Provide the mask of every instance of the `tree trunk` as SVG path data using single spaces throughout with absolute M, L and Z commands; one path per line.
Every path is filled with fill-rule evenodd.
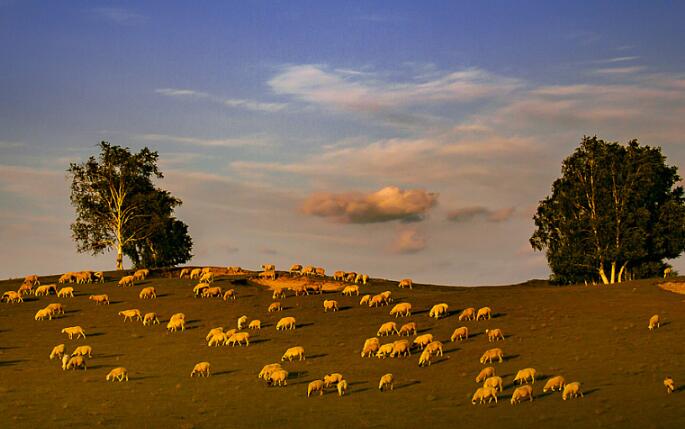
M 625 271 L 626 273 L 626 269 L 628 262 L 624 262 L 619 271 L 618 277 L 618 281 L 620 284 L 623 280 L 623 275 Z
M 123 266 L 123 251 L 122 246 L 120 242 L 118 242 L 117 247 L 117 248 L 116 269 L 120 271 L 124 269 Z
M 602 280 L 603 284 L 609 284 L 609 280 L 608 280 L 604 270 L 603 264 L 600 264 L 598 272 L 599 272 L 600 277 Z
M 616 275 L 616 261 L 613 261 L 611 265 L 611 272 L 610 283 L 613 284 L 615 283 Z

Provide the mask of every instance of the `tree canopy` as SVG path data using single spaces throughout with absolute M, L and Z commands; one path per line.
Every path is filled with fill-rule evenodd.
M 72 179 L 70 200 L 76 211 L 76 220 L 71 226 L 73 238 L 76 242 L 78 251 L 99 254 L 111 249 L 116 249 L 116 267 L 123 270 L 123 255 L 127 254 L 137 266 L 157 267 L 175 265 L 188 261 L 191 257 L 192 241 L 188 234 L 187 225 L 173 217 L 174 208 L 183 203 L 165 191 L 154 186 L 153 179 L 164 178 L 157 166 L 158 153 L 151 151 L 146 147 L 134 154 L 129 150 L 103 141 L 99 144 L 100 154 L 98 160 L 93 156 L 83 163 L 71 163 L 68 172 Z
M 562 164 L 562 175 L 552 183 L 552 194 L 540 202 L 534 217 L 536 228 L 530 240 L 532 247 L 540 251 L 545 250 L 548 263 L 553 273 L 553 280 L 564 283 L 600 280 L 603 284 L 620 282 L 627 277 L 641 278 L 656 275 L 666 267 L 665 259 L 674 259 L 685 249 L 685 204 L 682 187 L 676 185 L 680 178 L 677 173 L 677 167 L 667 165 L 659 147 L 640 146 L 635 139 L 624 145 L 615 142 L 606 142 L 596 137 L 584 137 L 579 147 Z

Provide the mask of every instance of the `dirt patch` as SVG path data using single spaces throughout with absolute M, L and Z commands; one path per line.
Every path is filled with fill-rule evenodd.
M 661 289 L 672 292 L 685 295 L 685 282 L 664 282 L 666 283 L 661 283 L 658 285 Z

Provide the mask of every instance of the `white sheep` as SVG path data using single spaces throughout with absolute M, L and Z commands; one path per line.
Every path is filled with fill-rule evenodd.
M 417 331 L 417 327 L 415 322 L 409 322 L 401 326 L 398 333 L 401 336 L 407 335 L 405 336 L 415 335 Z
M 169 332 L 175 332 L 180 328 L 183 332 L 185 328 L 185 320 L 183 319 L 173 319 L 173 318 L 168 322 L 166 327 Z
M 44 309 L 39 309 L 36 313 L 34 317 L 34 320 L 38 321 L 39 320 L 45 320 L 47 317 L 50 321 L 52 318 L 52 314 L 53 314 L 52 310 L 51 310 L 47 308 L 42 308 Z
M 264 366 L 258 375 L 259 380 L 260 379 L 267 380 L 272 373 L 277 370 L 282 369 L 281 364 L 279 363 L 271 363 L 273 364 L 268 364 Z
M 515 376 L 514 383 L 519 382 L 519 384 L 527 383 L 530 378 L 532 385 L 535 381 L 536 370 L 533 368 L 524 368 L 526 369 L 519 370 Z
M 462 327 L 456 328 L 453 332 L 450 338 L 451 341 L 454 342 L 457 340 L 461 341 L 463 339 L 468 339 L 469 332 L 467 327 L 463 326 Z
M 224 293 L 223 298 L 224 301 L 228 301 L 230 299 L 234 301 L 236 300 L 236 293 L 235 289 L 229 289 Z
M 394 388 L 394 378 L 393 374 L 389 373 L 387 373 L 380 378 L 379 386 L 379 390 L 382 391 L 389 390 L 387 389 L 393 390 Z
M 334 312 L 339 310 L 338 309 L 338 305 L 337 301 L 333 300 L 324 300 L 323 303 L 324 311 L 326 312 L 330 310 Z
M 187 268 L 182 268 L 180 272 L 179 278 L 182 279 L 187 276 L 188 277 L 190 278 L 190 270 Z
M 142 289 L 141 290 L 139 294 L 139 299 L 154 299 L 157 297 L 155 288 L 153 287 L 146 287 Z
M 186 318 L 184 313 L 176 313 L 172 315 L 170 319 L 172 321 L 176 321 L 181 320 L 185 321 L 185 317 Z
M 198 297 L 203 296 L 205 290 L 209 288 L 209 285 L 205 283 L 200 283 L 195 286 L 194 285 L 193 291 L 194 297 Z
M 196 364 L 193 369 L 190 376 L 192 377 L 196 375 L 201 376 L 209 377 L 210 375 L 210 370 L 211 366 L 209 362 L 204 361 Z
M 129 275 L 130 276 L 125 276 L 120 279 L 118 283 L 118 286 L 123 286 L 121 287 L 130 286 L 134 286 L 134 281 L 135 281 L 134 277 Z
M 276 269 L 274 264 L 263 264 L 262 267 L 263 270 L 266 271 L 275 271 L 275 269 Z
M 480 320 L 482 318 L 483 320 L 492 318 L 491 317 L 491 315 L 492 311 L 490 307 L 484 307 L 479 309 L 476 316 L 476 320 Z
M 343 289 L 342 294 L 346 296 L 351 296 L 354 294 L 359 295 L 359 287 L 356 285 L 351 285 L 347 286 Z
M 390 357 L 404 356 L 408 357 L 411 356 L 409 341 L 405 340 L 399 340 L 394 342 L 393 343 L 393 349 Z
M 65 370 L 81 368 L 85 370 L 87 369 L 85 358 L 82 356 L 76 356 L 70 357 L 65 354 L 62 358 L 62 369 Z
M 471 307 L 470 307 L 463 310 L 458 317 L 459 321 L 473 320 L 476 316 L 475 308 Z
M 237 328 L 238 330 L 242 330 L 245 326 L 247 322 L 248 318 L 246 315 L 242 315 L 244 316 L 239 317 L 237 323 Z
M 502 392 L 503 390 L 503 381 L 501 377 L 497 376 L 491 376 L 486 379 L 483 384 L 483 387 L 489 387 L 494 389 L 497 391 Z
M 303 267 L 299 264 L 294 264 L 290 266 L 289 272 L 291 275 L 297 273 L 297 274 L 301 273 Z
M 359 303 L 360 306 L 364 305 L 368 305 L 371 298 L 371 295 L 367 294 L 365 295 L 363 295 Z
M 475 380 L 476 383 L 480 383 L 484 381 L 488 378 L 495 376 L 495 368 L 491 366 L 490 366 L 481 370 Z
M 113 369 L 108 373 L 106 377 L 106 381 L 112 380 L 113 382 L 116 381 L 122 382 L 123 381 L 128 381 L 128 372 L 126 368 L 122 367 L 118 367 Z
M 48 285 L 39 286 L 35 289 L 34 294 L 36 296 L 47 296 L 51 294 L 52 293 L 57 294 L 57 289 L 55 284 L 50 284 Z
M 675 389 L 675 385 L 674 380 L 670 377 L 666 377 L 663 382 L 663 383 L 667 390 L 667 394 L 671 394 Z
M 208 346 L 210 347 L 214 346 L 216 347 L 220 345 L 225 345 L 229 337 L 228 338 L 224 332 L 217 332 L 212 335 L 212 336 L 208 338 Z
M 425 347 L 425 351 L 429 352 L 432 356 L 434 354 L 437 356 L 443 356 L 443 343 L 440 341 L 432 341 Z
M 109 304 L 109 299 L 107 294 L 102 294 L 98 295 L 90 295 L 88 299 L 95 302 L 97 304 L 95 305 L 104 304 Z
M 559 375 L 557 376 L 551 377 L 551 378 L 547 380 L 543 389 L 545 393 L 549 390 L 555 391 L 557 390 L 562 391 L 563 388 L 565 384 L 565 380 L 563 376 Z
M 386 336 L 390 335 L 394 333 L 398 333 L 397 326 L 398 325 L 394 322 L 384 322 L 380 327 L 377 332 L 376 336 Z
M 261 321 L 257 319 L 250 321 L 249 326 L 248 324 L 248 329 L 257 330 L 261 330 Z
M 6 301 L 9 303 L 19 303 L 23 302 L 23 300 L 22 295 L 15 291 L 7 291 L 3 293 L 3 295 L 1 301 Z
M 145 326 L 149 325 L 160 324 L 160 320 L 155 312 L 149 312 L 145 314 L 143 318 L 143 325 Z
M 139 269 L 133 274 L 134 280 L 138 281 L 140 280 L 141 281 L 146 279 L 150 272 L 148 269 Z
M 16 292 L 22 296 L 27 295 L 31 295 L 33 292 L 33 285 L 31 284 L 23 283 Z
M 275 312 L 280 311 L 282 310 L 282 306 L 280 302 L 277 301 L 270 304 L 268 308 L 268 312 Z
M 383 305 L 387 305 L 387 302 L 382 295 L 378 294 L 380 295 L 374 295 L 368 302 L 369 307 L 377 307 Z
M 128 318 L 128 320 L 133 321 L 134 316 L 138 321 L 142 320 L 142 316 L 140 310 L 138 309 L 130 309 L 128 310 L 123 310 L 118 312 L 118 315 L 124 317 L 124 323 Z
M 370 357 L 374 355 L 378 350 L 380 346 L 379 338 L 373 337 L 365 340 L 365 342 L 361 353 L 361 357 Z
M 35 286 L 40 285 L 39 277 L 35 274 L 31 275 L 27 275 L 24 280 L 25 285 L 26 284 L 30 284 L 31 286 Z
M 334 281 L 335 280 L 338 281 L 343 281 L 345 277 L 345 272 L 343 271 L 335 271 L 332 277 Z
M 660 317 L 658 314 L 654 314 L 649 320 L 648 329 L 653 332 L 653 329 L 661 327 L 660 326 Z
M 355 272 L 346 272 L 345 275 L 345 281 L 350 282 L 354 282 L 355 278 L 356 280 L 357 273 Z
M 494 328 L 496 329 L 486 329 L 485 332 L 488 338 L 488 341 L 491 342 L 495 341 L 504 340 L 504 336 L 502 330 L 498 328 Z
M 413 282 L 411 279 L 407 278 L 404 278 L 406 279 L 402 279 L 398 284 L 398 287 L 401 288 L 407 288 L 412 289 L 413 287 Z
M 202 269 L 200 268 L 195 268 L 190 271 L 190 279 L 199 279 L 202 274 Z
M 216 297 L 216 298 L 221 297 L 223 292 L 221 287 L 217 286 L 213 287 L 211 287 L 205 288 L 202 292 L 202 296 L 203 298 Z
M 575 398 L 579 396 L 583 398 L 583 394 L 580 388 L 580 382 L 572 382 L 565 385 L 562 395 L 562 399 L 565 400 L 568 398 Z
M 44 308 L 50 311 L 51 311 L 53 316 L 54 316 L 66 313 L 65 312 L 64 306 L 60 303 L 52 303 Z
M 425 366 L 429 366 L 431 365 L 431 361 L 432 355 L 426 348 L 421 354 L 419 360 L 419 364 L 418 362 L 419 367 Z
M 286 298 L 286 292 L 284 288 L 280 288 L 279 286 L 279 288 L 275 288 L 272 295 L 272 299 L 282 299 Z
M 343 379 L 343 375 L 339 373 L 331 373 L 333 374 L 328 374 L 324 376 L 323 380 L 324 386 L 324 388 L 328 388 L 333 386 L 333 385 L 338 383 L 339 381 Z
M 287 358 L 291 362 L 294 358 L 298 358 L 298 360 L 305 360 L 305 353 L 304 348 L 300 346 L 295 346 L 297 347 L 292 347 L 287 349 L 283 356 L 282 355 L 281 361 L 283 361 Z
M 307 397 L 308 397 L 312 396 L 310 395 L 317 392 L 322 396 L 324 392 L 324 382 L 321 380 L 314 380 L 308 384 L 307 393 Z
M 325 269 L 321 267 L 316 267 L 315 270 L 315 275 L 322 277 L 325 277 Z
M 472 398 L 471 403 L 475 405 L 477 401 L 482 404 L 485 402 L 487 398 L 488 404 L 494 400 L 497 404 L 497 394 L 494 388 L 487 387 L 479 387 L 475 393 Z
M 433 341 L 433 335 L 429 333 L 428 333 L 416 337 L 413 342 L 413 345 L 418 347 L 422 350 L 430 343 Z
M 59 285 L 60 284 L 67 283 L 71 283 L 75 281 L 76 279 L 74 273 L 70 272 L 62 274 L 58 280 Z
M 521 400 L 528 398 L 533 402 L 532 386 L 528 385 L 521 386 L 516 388 L 512 395 L 511 400 L 511 404 L 513 405 L 521 402 Z
M 83 346 L 78 346 L 71 355 L 72 357 L 75 356 L 88 356 L 90 359 L 92 356 L 92 347 L 88 345 L 81 345 Z
M 336 388 L 337 386 L 338 395 L 341 397 L 345 394 L 348 388 L 348 384 L 346 380 L 343 379 L 338 382 Z
M 391 309 L 390 314 L 392 316 L 394 315 L 396 317 L 404 316 L 406 317 L 411 316 L 411 309 L 412 307 L 410 303 L 404 302 L 403 303 L 399 303 L 397 304 Z
M 277 323 L 276 328 L 276 330 L 292 330 L 296 329 L 296 320 L 294 317 L 288 316 L 290 317 L 284 317 L 280 319 Z
M 265 279 L 276 280 L 276 272 L 274 271 L 264 271 L 258 273 L 258 278 L 261 279 Z
M 283 386 L 287 386 L 287 379 L 289 374 L 287 370 L 281 369 L 276 369 L 268 376 L 267 380 L 267 384 L 272 386 L 274 385 Z
M 499 348 L 493 348 L 484 352 L 480 359 L 480 363 L 485 365 L 486 361 L 491 364 L 494 358 L 498 358 L 500 363 L 503 362 L 503 353 L 501 349 Z
M 444 303 L 440 303 L 433 306 L 429 312 L 429 317 L 433 318 L 438 319 L 442 316 L 444 316 L 448 315 L 448 304 Z
M 104 284 L 105 278 L 104 272 L 100 271 L 93 273 L 94 280 Z
M 315 267 L 311 266 L 304 266 L 301 272 L 302 275 L 307 275 L 311 276 L 315 274 Z
M 211 272 L 206 272 L 200 277 L 199 282 L 201 283 L 205 283 L 210 284 L 214 282 L 214 274 Z
M 236 332 L 230 336 L 226 342 L 226 344 L 231 346 L 235 346 L 235 344 L 238 344 L 238 346 L 242 346 L 242 344 L 244 341 L 246 346 L 249 346 L 249 336 L 250 336 L 249 332 Z
M 73 339 L 73 335 L 76 335 L 77 340 L 80 337 L 86 338 L 85 332 L 81 326 L 71 326 L 73 327 L 68 327 L 61 330 L 61 333 L 63 333 L 67 334 L 70 340 Z
M 210 329 L 207 335 L 206 336 L 206 341 L 209 341 L 211 337 L 212 337 L 218 334 L 223 334 L 224 332 L 224 328 L 222 327 L 216 327 L 211 329 Z
M 391 355 L 394 349 L 394 343 L 387 343 L 382 345 L 377 349 L 376 356 L 378 358 L 383 358 L 387 357 Z
M 52 358 L 57 358 L 61 359 L 65 352 L 65 346 L 64 344 L 60 344 L 55 346 L 54 346 L 49 356 L 50 360 L 54 359 Z

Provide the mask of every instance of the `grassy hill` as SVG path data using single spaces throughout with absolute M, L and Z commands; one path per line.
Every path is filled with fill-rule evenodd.
M 616 286 L 583 286 L 555 287 L 537 283 L 503 287 L 456 288 L 420 285 L 411 290 L 397 289 L 397 282 L 377 281 L 361 287 L 363 295 L 391 289 L 395 302 L 408 301 L 414 306 L 411 317 L 397 319 L 398 324 L 415 320 L 420 334 L 429 332 L 446 345 L 445 353 L 429 367 L 419 368 L 417 351 L 409 358 L 386 359 L 360 358 L 361 344 L 389 319 L 389 307 L 372 308 L 358 306 L 359 296 L 345 297 L 338 292 L 285 298 L 283 312 L 267 313 L 272 291 L 244 277 L 219 276 L 215 285 L 238 290 L 236 302 L 192 297 L 195 281 L 154 276 L 130 288 L 116 287 L 115 274 L 110 272 L 106 284 L 77 285 L 75 298 L 26 297 L 26 303 L 0 305 L 0 427 L 157 427 L 182 428 L 235 427 L 275 427 L 477 427 L 685 427 L 685 392 L 680 390 L 667 397 L 662 381 L 668 374 L 685 387 L 683 327 L 685 320 L 683 297 L 656 287 L 657 280 L 629 282 Z M 494 344 L 487 342 L 484 329 L 499 327 L 507 337 L 496 345 L 504 350 L 505 362 L 493 364 L 506 385 L 497 405 L 472 405 L 469 399 L 478 386 L 473 378 L 483 368 L 478 357 Z M 254 332 L 250 346 L 209 348 L 204 340 L 208 330 L 215 326 L 234 327 L 239 316 L 262 320 L 262 330 Z M 269 387 L 256 377 L 263 365 L 278 361 L 288 346 L 304 346 L 307 360 L 282 364 L 291 374 L 287 387 Z M 70 353 L 77 345 L 90 344 L 95 352 L 86 371 L 62 371 L 60 363 L 47 359 L 53 346 L 64 342 Z M 516 370 L 534 366 L 540 375 L 534 386 L 535 401 L 512 406 L 509 402 Z M 351 386 L 347 396 L 340 398 L 331 390 L 321 397 L 306 398 L 307 383 L 333 371 L 342 373 Z M 541 393 L 545 378 L 559 374 L 582 383 L 585 398 L 563 401 L 559 393 Z M 125 322 L 116 313 L 129 308 L 158 312 L 163 324 L 145 327 L 141 322 Z M 459 322 L 456 316 L 462 308 L 491 306 L 495 316 L 491 320 Z M 53 301 L 65 304 L 67 314 L 51 321 L 33 321 L 35 312 Z M 189 324 L 185 332 L 167 333 L 165 323 L 174 312 L 185 312 Z M 130 382 L 107 383 L 104 376 L 116 366 L 129 368 Z M 299 325 L 294 332 L 275 331 L 275 322 L 282 316 L 296 316 Z M 428 318 L 429 307 L 442 301 L 450 305 L 450 316 L 439 320 Z M 209 378 L 189 378 L 195 362 L 210 361 L 213 373 Z M 88 338 L 70 341 L 59 330 L 70 325 L 83 325 Z M 388 372 L 395 375 L 395 391 L 382 393 L 377 389 L 380 376 Z M 448 342 L 453 329 L 465 324 L 472 334 L 465 342 Z M 653 334 L 647 330 L 647 319 L 657 312 L 665 322 Z M 155 286 L 158 299 L 141 301 L 137 295 L 144 286 Z M 87 295 L 107 292 L 112 304 L 96 306 Z M 323 299 L 337 299 L 341 312 L 323 313 Z M 0 282 L 0 292 L 19 288 L 20 280 Z M 395 336 L 381 339 L 381 344 L 400 338 Z M 40 279 L 45 284 L 56 281 L 57 277 Z

